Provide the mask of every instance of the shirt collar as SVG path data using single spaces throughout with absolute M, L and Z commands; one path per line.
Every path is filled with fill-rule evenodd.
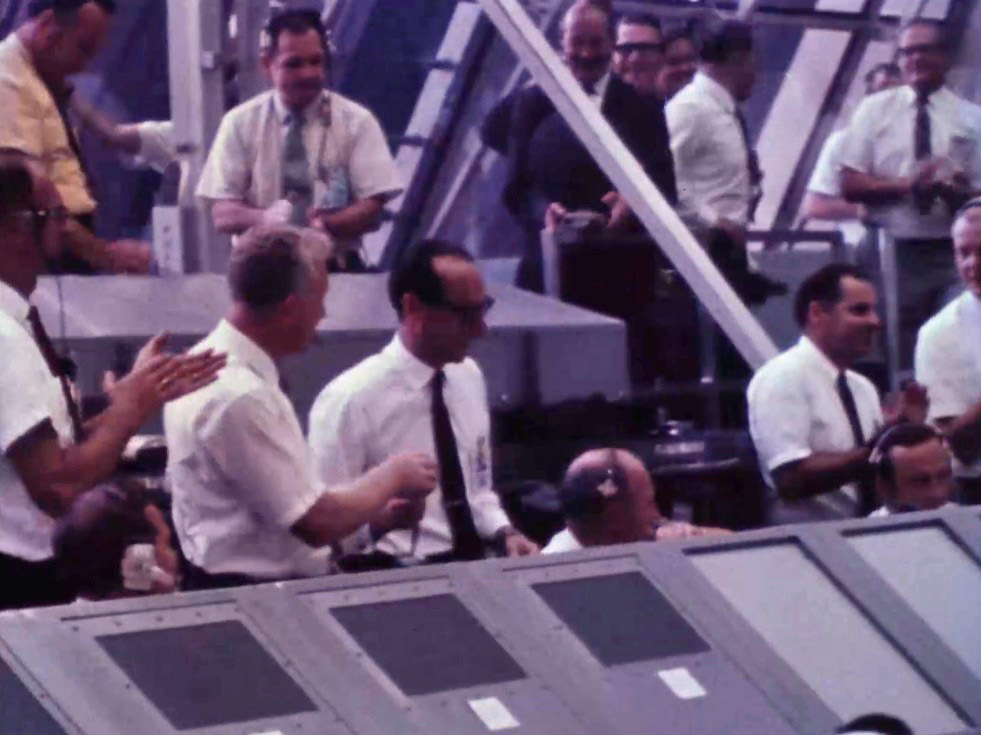
M 719 83 L 702 72 L 698 71 L 695 76 L 693 82 L 706 96 L 716 101 L 723 110 L 731 113 L 735 112 L 737 107 L 736 102 L 732 94 Z
M 933 106 L 938 104 L 942 104 L 948 94 L 950 93 L 946 86 L 942 86 L 929 94 L 927 98 L 927 106 Z M 899 91 L 906 103 L 911 107 L 915 107 L 917 103 L 917 94 L 911 85 L 905 85 L 899 89 Z
M 840 373 L 845 372 L 838 368 L 822 350 L 812 341 L 806 335 L 802 335 L 798 343 L 798 347 L 807 355 L 811 363 L 818 367 L 834 382 Z
M 277 90 L 273 90 L 272 94 L 273 106 L 276 115 L 276 119 L 283 125 L 289 124 L 293 117 L 294 113 L 287 108 L 283 103 Z M 310 122 L 321 110 L 323 105 L 329 101 L 327 94 L 327 90 L 323 90 L 320 95 L 304 109 L 301 113 L 305 121 Z
M 279 385 L 279 377 L 278 370 L 273 360 L 266 351 L 226 320 L 222 319 L 213 332 L 209 341 L 210 346 L 221 352 L 226 352 L 230 360 L 242 363 L 251 369 L 265 381 L 277 386 Z
M 0 281 L 0 311 L 4 312 L 24 326 L 28 325 L 28 314 L 31 306 L 28 300 L 23 297 L 18 291 L 3 281 Z
M 422 361 L 408 350 L 403 343 L 400 335 L 396 333 L 392 340 L 384 350 L 383 353 L 405 378 L 413 389 L 420 390 L 431 382 L 436 370 Z

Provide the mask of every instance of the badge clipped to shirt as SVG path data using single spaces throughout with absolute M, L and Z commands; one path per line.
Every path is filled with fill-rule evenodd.
M 490 489 L 491 485 L 490 458 L 489 447 L 487 439 L 484 435 L 477 438 L 475 457 L 475 483 L 478 488 L 483 489 Z

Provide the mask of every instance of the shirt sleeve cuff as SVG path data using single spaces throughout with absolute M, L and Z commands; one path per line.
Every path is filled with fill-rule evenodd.
M 769 459 L 766 464 L 767 468 L 771 472 L 776 469 L 787 464 L 807 458 L 812 454 L 812 450 L 805 448 L 798 448 L 786 450 Z
M 11 446 L 45 421 L 51 419 L 50 415 L 41 408 L 27 413 L 18 413 L 12 417 L 11 424 L 3 426 L 0 436 L 0 450 L 4 455 L 8 452 Z

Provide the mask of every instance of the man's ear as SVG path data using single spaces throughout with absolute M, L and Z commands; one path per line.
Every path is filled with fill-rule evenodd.
M 404 293 L 401 300 L 402 312 L 405 317 L 418 314 L 424 306 L 416 294 L 410 293 Z

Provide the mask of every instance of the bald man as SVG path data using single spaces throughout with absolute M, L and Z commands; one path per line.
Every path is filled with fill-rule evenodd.
M 962 295 L 939 312 L 920 329 L 915 350 L 916 379 L 927 388 L 930 397 L 929 420 L 945 432 L 956 461 L 955 470 L 963 502 L 981 502 L 981 215 L 981 197 L 971 201 L 957 213 L 952 229 L 954 257 L 959 276 L 965 289 Z
M 568 468 L 560 488 L 560 501 L 567 527 L 551 539 L 541 553 L 560 553 L 592 547 L 631 543 L 641 541 L 668 540 L 730 533 L 723 529 L 692 526 L 686 523 L 670 522 L 663 518 L 655 503 L 655 488 L 644 464 L 636 455 L 621 449 L 606 448 L 588 451 L 576 458 Z

